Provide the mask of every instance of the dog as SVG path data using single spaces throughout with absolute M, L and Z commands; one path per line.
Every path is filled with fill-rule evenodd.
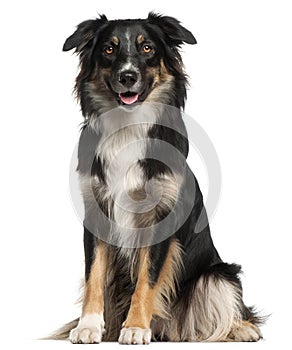
M 242 299 L 242 287 L 239 276 L 242 266 L 223 262 L 213 244 L 202 195 L 197 181 L 186 163 L 188 152 L 188 139 L 181 113 L 184 108 L 186 97 L 187 79 L 179 49 L 184 44 L 196 44 L 196 38 L 177 19 L 150 12 L 146 19 L 110 20 L 104 15 L 81 23 L 76 30 L 64 43 L 63 51 L 75 50 L 80 59 L 80 70 L 76 79 L 75 90 L 84 117 L 78 149 L 78 172 L 85 210 L 84 223 L 85 279 L 82 313 L 80 317 L 66 325 L 55 334 L 56 340 L 69 338 L 72 343 L 98 343 L 102 341 L 118 341 L 122 344 L 149 344 L 151 340 L 179 342 L 186 341 L 228 342 L 257 341 L 262 338 L 259 326 L 262 320 L 254 309 L 245 305 Z

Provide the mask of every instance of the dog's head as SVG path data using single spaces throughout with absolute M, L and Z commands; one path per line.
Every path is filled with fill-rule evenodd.
M 67 51 L 74 48 L 80 56 L 80 72 L 76 80 L 76 92 L 81 101 L 82 110 L 85 115 L 103 111 L 121 104 L 131 105 L 137 102 L 152 101 L 175 105 L 181 108 L 184 104 L 186 79 L 183 69 L 181 58 L 178 49 L 182 43 L 196 44 L 196 40 L 190 31 L 186 29 L 174 18 L 150 13 L 146 20 L 119 20 L 109 21 L 103 14 L 99 19 L 85 21 L 78 25 L 77 29 L 65 42 L 63 50 Z

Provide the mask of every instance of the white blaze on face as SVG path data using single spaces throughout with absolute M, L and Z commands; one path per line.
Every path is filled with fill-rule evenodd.
M 139 95 L 136 91 L 134 91 L 130 93 L 121 93 L 120 92 L 119 97 L 124 104 L 129 105 L 134 103 L 138 101 Z M 139 75 L 139 71 L 137 67 L 131 62 L 129 60 L 121 67 L 120 74 L 120 75 L 125 72 L 133 72 Z M 135 85 L 136 84 L 134 84 L 133 89 Z M 131 92 L 131 87 L 130 90 Z
M 125 36 L 127 40 L 127 45 L 128 53 L 130 53 L 131 47 L 131 34 L 129 29 L 128 29 L 125 34 Z
M 131 62 L 127 61 L 122 67 L 121 72 L 129 71 L 133 71 L 137 73 L 138 73 L 138 71 L 137 67 L 132 64 Z

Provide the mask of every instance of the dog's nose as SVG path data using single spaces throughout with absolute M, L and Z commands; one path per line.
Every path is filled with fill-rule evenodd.
M 124 86 L 128 88 L 132 87 L 137 81 L 138 77 L 136 72 L 132 71 L 122 71 L 119 78 L 119 82 Z

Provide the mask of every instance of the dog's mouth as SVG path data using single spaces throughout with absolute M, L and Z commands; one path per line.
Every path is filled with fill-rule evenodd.
M 131 105 L 137 102 L 138 102 L 139 98 L 140 95 L 138 93 L 129 91 L 124 93 L 119 93 L 118 96 L 121 102 L 122 103 L 126 105 Z
M 121 92 L 115 91 L 115 90 L 110 83 L 111 82 L 107 82 L 107 85 L 109 89 L 112 93 L 117 101 L 120 105 L 128 105 L 128 106 L 132 105 L 136 103 L 140 103 L 144 102 L 148 95 L 150 90 L 151 90 L 151 84 L 148 84 L 145 88 L 145 89 L 140 92 L 134 91 L 129 90 L 125 92 Z

